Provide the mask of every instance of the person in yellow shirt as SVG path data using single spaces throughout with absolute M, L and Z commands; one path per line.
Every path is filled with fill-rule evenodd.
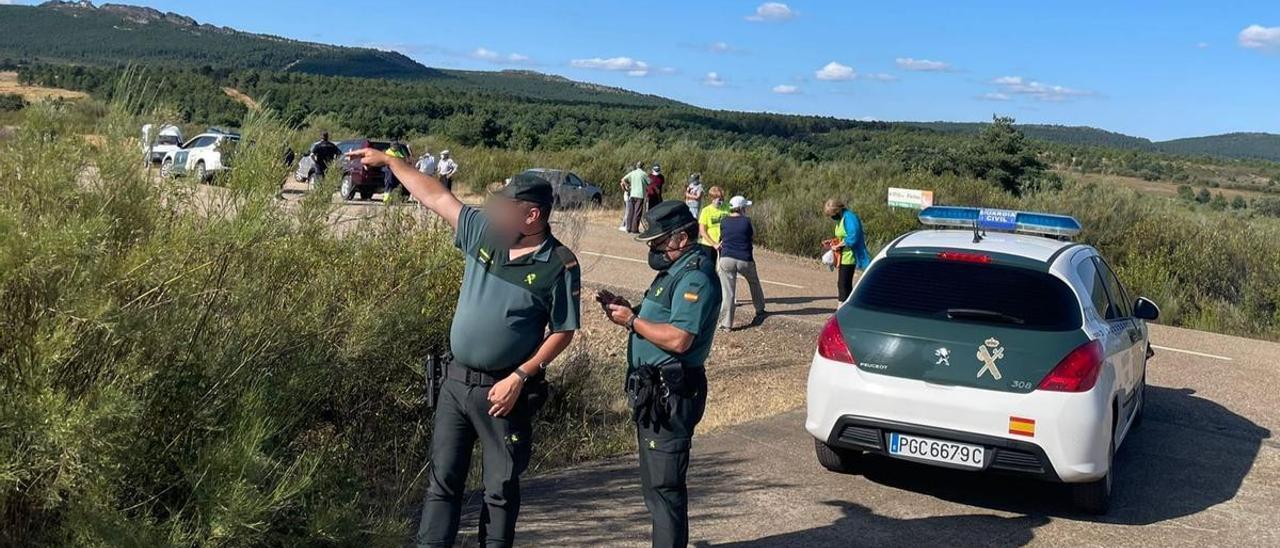
M 714 263 L 718 260 L 721 243 L 720 227 L 722 219 L 730 215 L 730 207 L 724 203 L 724 190 L 717 186 L 712 186 L 707 192 L 711 201 L 706 207 L 702 208 L 699 214 L 699 221 L 700 243 L 705 246 Z

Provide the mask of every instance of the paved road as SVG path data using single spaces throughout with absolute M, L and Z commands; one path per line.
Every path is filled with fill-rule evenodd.
M 1067 503 L 1061 486 L 1020 479 L 939 469 L 883 458 L 871 458 L 859 475 L 839 475 L 822 470 L 814 459 L 812 440 L 803 428 L 803 410 L 796 410 L 697 437 L 691 475 L 692 538 L 698 546 L 1006 546 L 1031 544 L 1085 546 L 1280 546 L 1280 444 L 1271 433 L 1280 427 L 1279 344 L 1156 325 L 1151 328 L 1157 353 L 1149 365 L 1148 411 L 1144 423 L 1119 450 L 1112 512 L 1103 518 L 1079 515 Z M 520 544 L 548 546 L 647 546 L 647 516 L 638 487 L 634 455 L 525 479 Z M 640 292 L 651 279 L 642 244 L 617 231 L 611 214 L 562 216 L 555 232 L 578 252 L 586 284 Z M 815 262 L 759 250 L 757 257 L 771 313 L 767 321 L 790 324 L 796 333 L 815 333 L 835 307 L 833 274 Z M 350 205 L 338 216 L 353 219 L 376 214 L 376 205 Z M 474 531 L 474 510 L 462 530 Z
M 804 430 L 802 409 L 697 437 L 691 479 L 694 541 L 702 545 L 729 546 L 1068 545 L 1217 545 L 1280 546 L 1280 445 L 1271 434 L 1280 424 L 1276 393 L 1280 376 L 1273 362 L 1280 353 L 1278 344 L 1154 325 L 1153 342 L 1159 346 L 1149 368 L 1149 405 L 1147 419 L 1119 451 L 1113 512 L 1103 519 L 1073 513 L 1060 486 L 1025 480 L 931 468 L 873 457 L 859 476 L 826 473 L 815 462 L 812 440 Z M 557 546 L 646 545 L 648 525 L 631 456 L 527 479 L 521 522 L 521 544 Z M 773 315 L 768 321 L 790 322 L 815 332 L 835 306 L 833 275 L 816 263 L 762 251 L 757 258 Z M 601 216 L 568 240 L 576 243 L 586 283 L 643 290 L 652 275 L 640 260 L 645 250 Z

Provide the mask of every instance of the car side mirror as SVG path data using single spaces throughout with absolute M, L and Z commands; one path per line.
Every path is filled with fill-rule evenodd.
M 1158 320 L 1159 315 L 1159 308 L 1155 303 L 1144 297 L 1139 297 L 1134 304 L 1134 318 L 1150 321 Z

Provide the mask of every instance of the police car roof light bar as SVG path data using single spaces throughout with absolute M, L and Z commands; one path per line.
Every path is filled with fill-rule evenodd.
M 1083 229 L 1077 220 L 1069 216 L 1045 213 L 953 206 L 932 206 L 920 211 L 919 220 L 924 225 L 939 228 L 976 229 L 1037 235 L 1061 238 L 1076 237 Z

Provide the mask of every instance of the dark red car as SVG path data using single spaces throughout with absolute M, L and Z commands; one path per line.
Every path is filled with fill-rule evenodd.
M 373 148 L 385 152 L 391 145 L 390 141 L 359 138 L 340 141 L 337 145 L 342 154 L 340 161 L 342 172 L 342 178 L 339 190 L 341 197 L 347 200 L 353 200 L 357 194 L 364 200 L 370 200 L 375 193 L 384 191 L 384 176 L 381 168 L 370 169 L 356 161 L 350 161 L 345 157 L 346 153 L 363 148 Z

